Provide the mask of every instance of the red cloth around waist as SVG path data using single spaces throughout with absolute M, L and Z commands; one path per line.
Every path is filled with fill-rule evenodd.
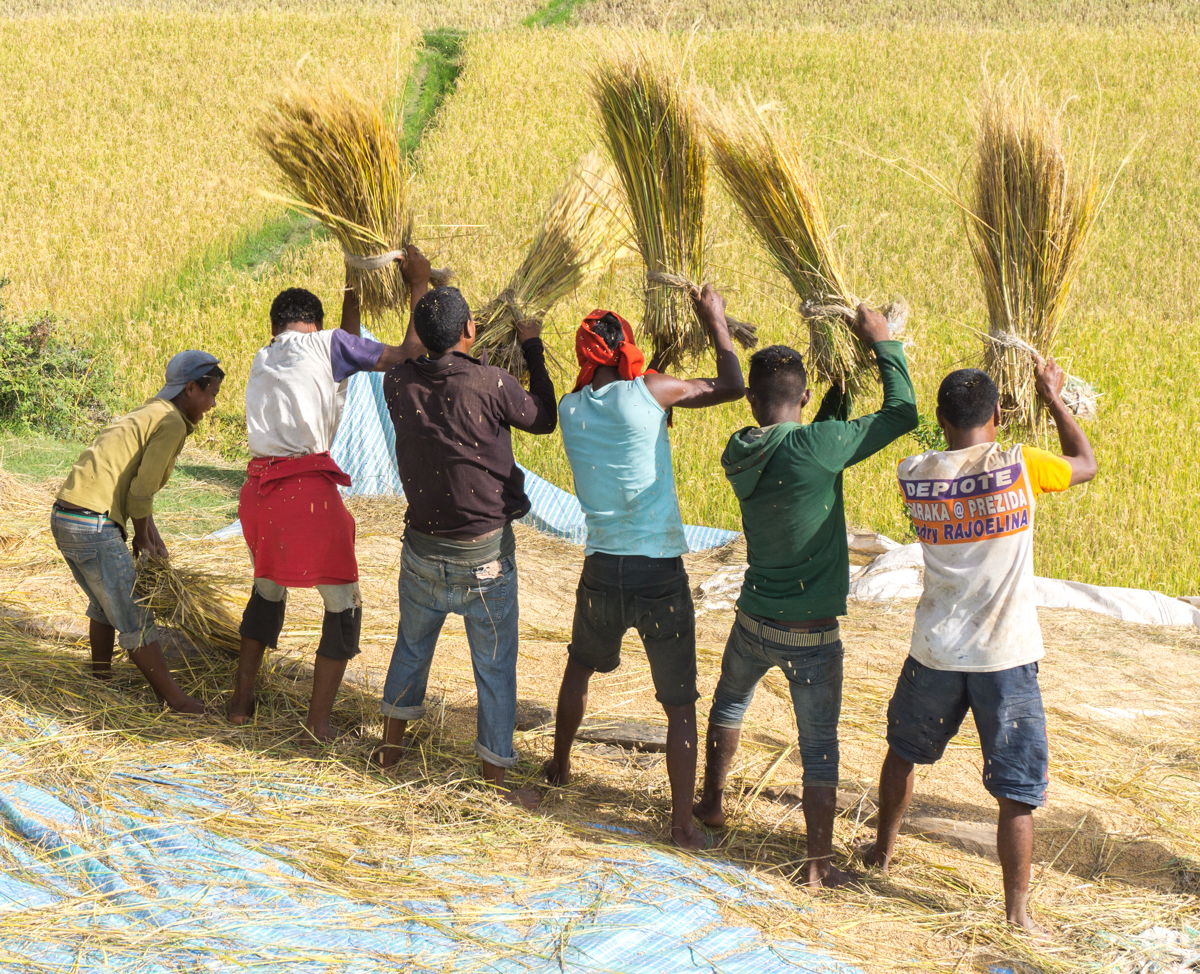
M 254 563 L 254 574 L 287 587 L 348 584 L 359 581 L 354 547 L 355 523 L 336 487 L 350 485 L 352 479 L 340 469 L 328 453 L 293 458 L 257 458 L 250 461 L 239 499 L 239 517 Z

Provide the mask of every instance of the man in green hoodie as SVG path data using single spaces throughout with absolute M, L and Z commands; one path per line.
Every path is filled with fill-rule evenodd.
M 849 561 L 843 499 L 843 471 L 874 454 L 918 425 L 915 395 L 900 342 L 890 340 L 886 317 L 860 303 L 851 329 L 876 355 L 885 394 L 879 411 L 850 421 L 850 395 L 836 386 L 830 389 L 812 423 L 801 426 L 801 413 L 811 396 L 803 360 L 797 351 L 780 345 L 763 349 L 751 357 L 747 398 L 757 426 L 742 429 L 731 437 L 721 461 L 740 504 L 749 560 L 709 717 L 704 792 L 693 812 L 708 826 L 723 826 L 722 792 L 739 742 L 741 723 L 760 679 L 775 665 L 789 678 L 804 771 L 802 801 L 808 840 L 808 886 L 839 886 L 854 878 L 831 864 L 839 756 L 837 731 L 841 702 L 843 653 L 837 617 L 847 612 Z

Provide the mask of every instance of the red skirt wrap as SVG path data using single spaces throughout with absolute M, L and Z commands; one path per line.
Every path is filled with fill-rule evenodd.
M 264 577 L 286 587 L 306 587 L 355 583 L 359 578 L 355 552 L 355 523 L 337 488 L 352 483 L 327 452 L 294 458 L 255 458 L 247 467 L 247 480 L 240 492 L 238 513 L 253 561 L 255 577 Z

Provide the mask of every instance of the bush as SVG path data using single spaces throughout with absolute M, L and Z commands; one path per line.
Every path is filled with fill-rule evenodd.
M 16 432 L 40 431 L 63 435 L 85 434 L 109 419 L 113 385 L 111 367 L 86 349 L 60 338 L 62 320 L 51 312 L 38 312 L 19 317 L 9 317 L 0 293 L 0 426 Z M 0 292 L 8 281 L 0 278 Z

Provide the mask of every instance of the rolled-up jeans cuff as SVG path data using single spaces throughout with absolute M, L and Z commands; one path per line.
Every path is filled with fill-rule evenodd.
M 807 776 L 802 776 L 802 787 L 806 788 L 813 787 L 821 787 L 837 789 L 839 782 L 838 778 L 819 780 L 812 780 Z
M 717 717 L 710 714 L 709 723 L 713 726 L 729 729 L 740 730 L 742 729 L 744 721 L 739 719 Z
M 474 748 L 477 755 L 484 761 L 495 766 L 506 769 L 514 767 L 518 762 L 518 756 L 515 754 L 508 758 L 502 758 L 491 751 L 476 740 L 474 744 Z
M 426 708 L 424 704 L 406 707 L 389 704 L 384 700 L 380 706 L 380 714 L 387 718 L 408 721 L 422 719 L 426 713 Z
M 124 650 L 131 651 L 154 642 L 162 642 L 162 631 L 155 625 L 144 630 L 129 632 L 122 632 L 118 634 L 117 641 L 119 647 Z

